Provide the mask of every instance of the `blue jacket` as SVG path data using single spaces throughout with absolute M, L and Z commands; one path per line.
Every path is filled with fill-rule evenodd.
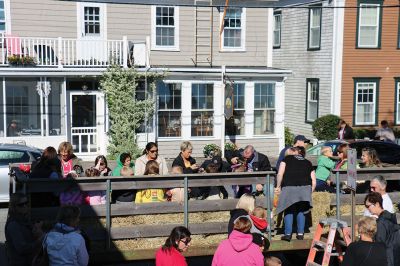
M 89 258 L 84 239 L 77 229 L 66 225 L 65 224 L 57 223 L 54 230 L 51 231 L 47 234 L 45 244 L 48 253 L 50 266 L 61 266 L 65 265 L 78 266 L 84 266 L 88 265 Z

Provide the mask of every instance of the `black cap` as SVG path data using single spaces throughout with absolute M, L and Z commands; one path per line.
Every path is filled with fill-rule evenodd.
M 303 135 L 297 135 L 294 140 L 294 144 L 295 143 L 298 141 L 305 141 L 303 142 L 308 143 L 311 141 L 308 139 Z

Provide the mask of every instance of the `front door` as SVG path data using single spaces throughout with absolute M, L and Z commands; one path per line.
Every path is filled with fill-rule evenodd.
M 78 29 L 77 54 L 78 64 L 85 65 L 99 65 L 104 63 L 107 61 L 106 18 L 106 5 L 97 3 L 77 3 L 78 11 L 77 15 L 78 17 Z
M 104 131 L 104 98 L 101 92 L 70 92 L 69 98 L 70 104 L 70 126 L 71 124 L 70 140 L 74 148 L 74 152 L 81 155 L 86 155 L 95 154 L 101 151 L 99 145 L 102 140 L 102 134 Z

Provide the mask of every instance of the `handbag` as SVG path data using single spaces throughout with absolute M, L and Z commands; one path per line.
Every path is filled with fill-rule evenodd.
M 32 262 L 32 266 L 49 266 L 49 259 L 47 251 L 47 246 L 45 245 L 47 237 L 47 234 L 46 234 L 43 241 L 42 242 L 41 247 L 37 254 L 34 257 Z

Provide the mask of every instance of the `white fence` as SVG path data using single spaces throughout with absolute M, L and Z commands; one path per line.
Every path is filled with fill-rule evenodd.
M 121 40 L 89 40 L 69 39 L 60 37 L 58 38 L 43 38 L 21 37 L 6 35 L 0 35 L 0 66 L 30 66 L 53 67 L 107 67 L 114 64 L 120 65 L 125 67 L 132 66 L 147 66 L 149 63 L 149 53 L 147 41 L 128 41 L 125 35 Z

